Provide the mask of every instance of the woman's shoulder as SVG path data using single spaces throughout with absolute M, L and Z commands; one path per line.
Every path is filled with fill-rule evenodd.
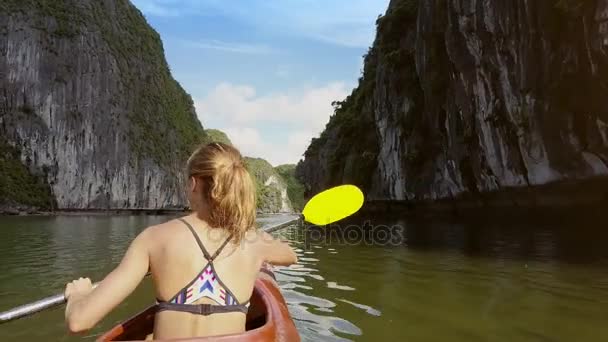
M 244 237 L 242 243 L 251 247 L 262 246 L 269 241 L 273 240 L 272 236 L 263 230 L 259 229 L 253 229 L 246 232 Z
M 149 226 L 143 230 L 140 234 L 144 234 L 149 237 L 160 236 L 160 235 L 173 234 L 175 233 L 175 227 L 181 225 L 185 225 L 178 219 L 180 218 L 175 218 L 158 224 Z

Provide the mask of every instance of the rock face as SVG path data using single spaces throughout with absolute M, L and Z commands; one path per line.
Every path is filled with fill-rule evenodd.
M 247 169 L 254 179 L 256 186 L 257 194 L 256 198 L 258 211 L 262 213 L 288 213 L 293 212 L 293 206 L 288 195 L 288 188 L 286 182 L 276 170 L 266 160 L 259 158 L 254 158 L 246 157 L 245 160 Z
M 608 0 L 503 1 L 479 0 L 392 0 L 385 16 L 379 18 L 377 37 L 365 60 L 365 68 L 359 86 L 348 99 L 336 105 L 336 111 L 320 138 L 313 141 L 297 171 L 310 193 L 338 183 L 354 183 L 363 187 L 372 200 L 432 200 L 557 182 L 587 179 L 608 174 Z
M 296 176 L 296 164 L 285 164 L 275 167 L 274 169 L 284 182 L 285 186 L 286 184 L 287 195 L 291 203 L 293 210 L 298 212 L 302 211 L 305 205 L 304 192 L 304 188 Z
M 263 186 L 276 189 L 278 195 L 279 195 L 276 202 L 279 204 L 270 209 L 274 212 L 289 213 L 293 211 L 289 197 L 288 198 L 287 188 L 280 176 L 276 175 L 272 175 L 267 178 Z
M 82 209 L 184 207 L 185 202 L 181 172 L 186 157 L 195 144 L 204 140 L 205 135 L 195 113 L 191 98 L 170 75 L 159 36 L 146 22 L 141 13 L 127 0 L 3 0 L 0 4 L 0 132 L 10 146 L 18 151 L 21 161 L 31 174 L 41 178 L 48 184 L 59 208 Z

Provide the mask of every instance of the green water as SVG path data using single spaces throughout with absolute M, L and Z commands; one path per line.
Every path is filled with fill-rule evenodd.
M 530 222 L 526 220 L 479 220 L 475 222 L 458 222 L 389 220 L 375 218 L 365 225 L 363 219 L 356 223 L 362 227 L 337 227 L 320 231 L 294 227 L 280 232 L 298 251 L 300 263 L 291 267 L 278 269 L 277 276 L 303 340 L 410 341 L 608 341 L 608 235 L 605 223 L 600 220 L 584 222 L 579 219 Z M 149 216 L 83 217 L 0 217 L 0 310 L 57 293 L 67 280 L 84 275 L 98 280 L 117 264 L 130 240 L 144 227 L 169 219 Z M 59 309 L 0 326 L 0 341 L 56 340 L 70 341 L 83 339 L 66 335 L 63 324 L 63 312 Z M 147 306 L 153 299 L 151 284 L 145 281 L 131 297 L 84 338 L 91 339 L 109 326 Z M 382 228 L 381 224 L 391 225 L 392 230 Z

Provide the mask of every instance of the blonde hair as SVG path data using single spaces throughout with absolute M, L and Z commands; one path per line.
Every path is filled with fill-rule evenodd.
M 202 185 L 203 198 L 209 207 L 209 223 L 212 227 L 225 229 L 231 233 L 235 242 L 240 243 L 247 231 L 254 228 L 256 216 L 255 193 L 255 186 L 245 166 L 243 158 L 237 149 L 229 145 L 221 143 L 212 143 L 199 147 L 188 160 L 187 167 L 188 176 L 196 178 Z

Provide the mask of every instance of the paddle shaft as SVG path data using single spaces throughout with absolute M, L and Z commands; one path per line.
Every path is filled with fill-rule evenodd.
M 66 299 L 64 294 L 57 294 L 31 303 L 20 306 L 4 312 L 0 312 L 0 324 L 4 323 L 34 314 L 66 303 Z M 265 231 L 270 233 L 297 223 L 301 220 L 301 216 L 297 218 L 265 229 Z M 93 288 L 97 287 L 98 283 L 93 284 Z M 150 275 L 149 272 L 146 276 Z
M 298 217 L 283 223 L 278 224 L 269 228 L 264 230 L 268 233 L 271 233 L 276 231 L 287 227 L 300 222 L 304 221 L 304 217 L 300 214 Z
M 4 323 L 24 317 L 34 314 L 41 311 L 61 305 L 65 303 L 66 301 L 64 294 L 60 294 L 52 296 L 37 301 L 32 303 L 26 304 L 1 313 L 0 314 L 0 323 Z M 95 287 L 99 284 L 97 283 L 92 286 Z

